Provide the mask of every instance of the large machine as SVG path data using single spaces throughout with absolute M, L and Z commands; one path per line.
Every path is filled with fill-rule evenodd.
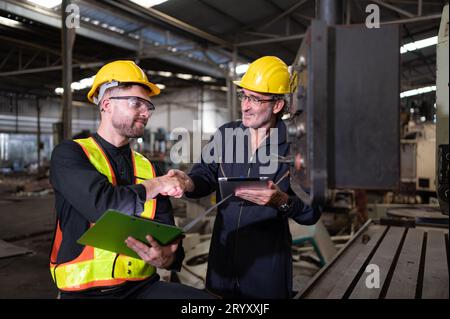
M 311 25 L 300 48 L 292 70 L 298 74 L 298 88 L 293 98 L 288 126 L 288 134 L 291 144 L 292 158 L 301 158 L 301 171 L 292 167 L 291 184 L 294 191 L 306 202 L 314 201 L 325 204 L 332 189 L 377 189 L 386 190 L 398 188 L 400 177 L 400 152 L 399 107 L 399 30 L 397 25 L 383 26 L 378 29 L 370 29 L 362 25 L 349 26 L 329 25 L 320 20 L 314 20 Z
M 437 166 L 436 175 L 436 189 L 441 209 L 444 214 L 448 215 L 449 211 L 449 5 L 447 4 L 444 8 L 438 36 L 437 53 L 437 66 L 436 89 L 436 126 L 436 168 Z

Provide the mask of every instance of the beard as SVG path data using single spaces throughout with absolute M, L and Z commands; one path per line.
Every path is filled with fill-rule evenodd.
M 129 138 L 138 138 L 143 136 L 144 134 L 144 130 L 147 123 L 147 120 L 143 119 L 136 118 L 132 119 L 125 119 L 120 121 L 113 119 L 112 121 L 112 125 L 121 135 L 126 137 Z

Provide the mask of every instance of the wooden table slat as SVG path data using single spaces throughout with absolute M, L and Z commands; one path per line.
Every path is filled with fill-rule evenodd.
M 364 271 L 358 282 L 349 297 L 352 299 L 375 299 L 379 298 L 382 288 L 387 277 L 396 253 L 397 252 L 403 236 L 406 229 L 398 227 L 391 227 L 388 231 L 374 255 L 369 264 L 379 266 L 379 288 L 368 288 L 366 284 L 366 279 L 374 274 L 371 272 L 366 272 Z
M 388 299 L 414 299 L 416 291 L 419 272 L 421 254 L 424 232 L 423 230 L 419 229 L 410 228 L 407 234 L 396 266 L 388 289 L 385 298 Z
M 332 266 L 327 268 L 322 274 L 314 283 L 314 288 L 307 293 L 301 296 L 301 298 L 314 299 L 321 299 L 326 298 L 335 286 L 337 282 L 336 278 L 341 278 L 348 271 L 350 266 L 361 252 L 361 250 L 367 247 L 370 242 L 376 242 L 386 229 L 386 226 L 378 225 L 372 225 L 358 237 L 354 241 L 351 245 L 343 249 L 342 253 Z M 365 238 L 370 238 L 369 242 L 364 242 Z
M 427 236 L 427 240 L 425 260 L 423 279 L 422 294 L 422 299 L 449 299 L 449 274 L 448 263 L 446 253 L 445 233 L 438 231 L 428 231 Z
M 352 283 L 355 277 L 358 273 L 367 260 L 376 248 L 380 240 L 382 239 L 384 232 L 378 232 L 368 241 L 366 245 L 359 253 L 352 263 L 348 266 L 343 275 L 338 278 L 335 278 L 336 284 L 327 297 L 331 299 L 340 299 L 344 297 L 344 295 L 348 288 Z

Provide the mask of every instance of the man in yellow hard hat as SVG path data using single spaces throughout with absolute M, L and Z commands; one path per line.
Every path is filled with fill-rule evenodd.
M 191 287 L 160 281 L 155 269 L 162 268 L 179 271 L 185 253 L 179 242 L 166 246 L 161 246 L 150 236 L 146 237 L 150 246 L 145 245 L 130 237 L 126 241 L 127 245 L 135 250 L 139 250 L 140 259 L 134 258 L 89 246 L 85 246 L 77 243 L 82 234 L 94 224 L 107 209 L 114 209 L 128 215 L 134 215 L 174 225 L 170 202 L 166 195 L 180 197 L 184 188 L 183 180 L 173 174 L 162 175 L 158 168 L 142 155 L 132 150 L 129 143 L 131 138 L 141 137 L 155 107 L 150 98 L 160 93 L 159 87 L 149 81 L 143 70 L 132 61 L 114 61 L 102 67 L 96 75 L 92 87 L 87 96 L 89 100 L 97 105 L 100 111 L 101 119 L 97 132 L 88 138 L 64 141 L 56 146 L 52 154 L 50 173 L 50 180 L 55 192 L 55 206 L 57 214 L 56 228 L 51 252 L 50 267 L 51 275 L 63 298 L 207 298 L 211 295 Z
M 292 240 L 287 219 L 291 218 L 298 223 L 309 225 L 316 223 L 320 216 L 320 210 L 316 205 L 310 206 L 303 203 L 290 188 L 289 178 L 285 178 L 289 171 L 289 164 L 277 162 L 277 158 L 285 158 L 289 153 L 289 145 L 286 140 L 286 127 L 280 117 L 287 106 L 288 96 L 295 84 L 285 63 L 279 58 L 272 56 L 265 56 L 253 62 L 241 80 L 234 82 L 240 89 L 238 96 L 241 102 L 242 120 L 228 123 L 220 127 L 202 153 L 201 162 L 194 165 L 188 176 L 179 170 L 174 173 L 188 181 L 183 184 L 187 197 L 202 197 L 216 191 L 217 202 L 223 197 L 219 189 L 218 177 L 267 177 L 269 181 L 266 189 L 241 189 L 236 191 L 235 197 L 229 199 L 219 206 L 214 226 L 209 254 L 206 287 L 209 291 L 226 298 L 292 298 L 292 259 L 291 250 Z M 263 161 L 264 157 L 274 156 L 274 161 Z M 241 136 L 226 134 L 230 132 L 243 132 Z M 209 158 L 212 149 L 220 155 Z M 209 144 L 220 145 L 216 150 Z M 242 149 L 238 145 L 245 145 Z

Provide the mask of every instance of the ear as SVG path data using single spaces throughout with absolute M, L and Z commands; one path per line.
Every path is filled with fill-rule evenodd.
M 106 98 L 103 98 L 100 104 L 100 111 L 103 112 L 107 113 L 111 112 L 111 109 L 112 107 L 110 99 Z
M 276 101 L 274 106 L 273 109 L 273 114 L 277 114 L 282 111 L 285 105 L 285 101 L 282 99 Z

